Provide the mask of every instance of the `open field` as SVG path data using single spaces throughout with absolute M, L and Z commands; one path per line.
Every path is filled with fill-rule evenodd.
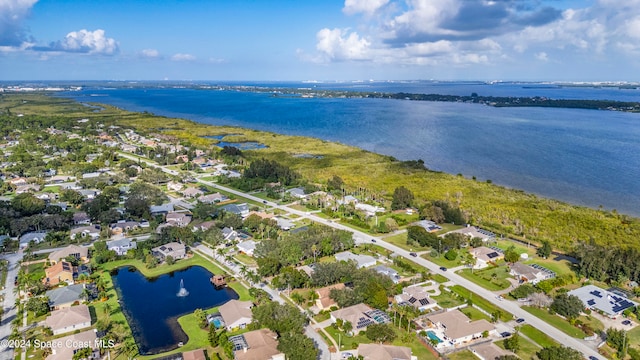
M 509 288 L 512 284 L 506 279 L 510 277 L 507 266 L 501 266 L 499 267 L 494 267 L 486 269 L 475 270 L 471 271 L 471 269 L 464 269 L 457 272 L 461 276 L 491 291 L 496 291 Z

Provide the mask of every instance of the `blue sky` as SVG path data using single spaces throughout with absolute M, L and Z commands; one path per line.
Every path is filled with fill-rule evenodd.
M 427 79 L 450 80 L 640 81 L 640 0 L 301 0 L 192 0 L 174 1 L 152 0 L 0 0 L 0 80 L 306 80 Z

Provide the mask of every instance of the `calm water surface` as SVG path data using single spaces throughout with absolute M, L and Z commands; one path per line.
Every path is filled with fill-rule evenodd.
M 112 89 L 90 88 L 79 92 L 66 94 L 80 101 L 108 103 L 131 111 L 147 111 L 160 115 L 186 118 L 208 124 L 238 126 L 287 134 L 309 136 L 340 142 L 401 159 L 423 159 L 429 168 L 484 180 L 580 205 L 612 209 L 640 216 L 640 114 L 590 110 L 538 108 L 497 108 L 473 104 L 426 102 L 378 99 L 338 99 L 275 97 L 268 93 L 163 88 L 135 89 Z M 476 92 L 480 95 L 548 96 L 554 98 L 607 99 L 627 101 L 640 101 L 640 90 L 609 88 L 565 88 L 556 86 L 490 85 L 475 83 L 417 83 L 334 84 L 285 84 L 291 87 L 343 88 L 348 90 L 433 93 L 467 95 Z
M 116 270 L 112 275 L 114 286 L 118 294 L 123 311 L 133 331 L 133 335 L 141 354 L 154 354 L 171 350 L 177 347 L 179 342 L 187 343 L 188 339 L 186 335 L 182 330 L 177 321 L 180 316 L 191 313 L 198 308 L 205 309 L 220 305 L 232 299 L 238 299 L 238 295 L 230 288 L 217 289 L 208 281 L 212 275 L 208 270 L 199 266 L 194 266 L 183 270 L 148 279 L 133 267 L 127 267 Z M 181 279 L 189 294 L 185 297 L 177 297 Z

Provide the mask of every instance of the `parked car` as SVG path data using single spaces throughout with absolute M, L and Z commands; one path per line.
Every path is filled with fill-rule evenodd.
M 413 252 L 410 252 L 410 255 L 414 257 L 417 257 L 417 253 Z
M 509 332 L 503 332 L 499 335 L 501 335 L 501 337 L 505 338 L 510 336 L 513 335 Z
M 631 321 L 629 320 L 625 320 L 621 322 L 623 323 L 621 324 L 626 325 L 631 325 Z

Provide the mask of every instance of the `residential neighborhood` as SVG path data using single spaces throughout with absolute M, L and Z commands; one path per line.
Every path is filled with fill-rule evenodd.
M 245 160 L 235 149 L 198 146 L 180 142 L 170 136 L 91 121 L 60 128 L 48 127 L 44 133 L 61 143 L 55 151 L 39 141 L 32 150 L 22 149 L 20 132 L 3 138 L 2 195 L 6 221 L 1 219 L 3 258 L 11 262 L 15 273 L 3 270 L 8 285 L 2 296 L 7 300 L 9 288 L 18 300 L 3 307 L 18 312 L 14 321 L 3 323 L 10 339 L 88 341 L 96 345 L 61 349 L 11 349 L 26 358 L 68 359 L 80 352 L 85 359 L 132 358 L 142 355 L 219 359 L 287 359 L 297 352 L 320 359 L 408 359 L 531 358 L 542 348 L 564 345 L 595 357 L 615 353 L 612 330 L 636 336 L 638 293 L 628 277 L 612 283 L 581 277 L 572 254 L 554 255 L 523 240 L 504 238 L 478 224 L 472 226 L 453 202 L 424 205 L 402 200 L 407 188 L 385 198 L 361 189 L 349 189 L 339 177 L 319 184 L 302 178 L 290 168 L 269 159 Z M 181 327 L 187 337 L 145 353 L 145 345 L 132 323 L 137 319 L 124 291 L 127 281 L 140 281 L 139 286 L 167 281 L 173 304 L 193 302 L 202 287 L 226 298 L 170 317 L 173 329 Z M 6 153 L 37 151 L 51 157 L 35 174 Z M 150 292 L 142 295 L 152 311 L 163 311 L 173 305 L 152 307 L 164 297 Z M 130 280 L 122 274 L 139 273 L 144 280 Z M 195 268 L 204 273 L 200 279 L 188 272 Z

